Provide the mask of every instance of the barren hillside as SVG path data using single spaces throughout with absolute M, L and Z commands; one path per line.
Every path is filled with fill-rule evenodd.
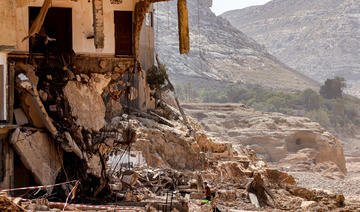
M 268 53 L 264 47 L 235 28 L 226 20 L 220 17 L 216 17 L 214 13 L 210 10 L 211 1 L 206 0 L 188 0 L 191 47 L 190 55 L 178 55 L 178 42 L 176 2 L 159 3 L 154 7 L 157 11 L 155 19 L 155 30 L 158 34 L 156 41 L 156 48 L 161 58 L 169 69 L 171 78 L 178 84 L 186 82 L 190 82 L 195 86 L 200 87 L 211 86 L 212 88 L 225 86 L 229 82 L 263 85 L 266 88 L 289 90 L 303 90 L 310 87 L 317 90 L 317 83 L 290 68 L 278 61 L 275 57 Z
M 229 20 L 233 26 L 242 31 L 253 38 L 258 42 L 265 45 L 271 53 L 277 57 L 286 64 L 300 72 L 316 80 L 321 81 L 334 76 L 344 76 L 349 82 L 348 90 L 351 94 L 360 95 L 359 85 L 360 79 L 360 65 L 359 61 L 360 53 L 359 21 L 360 9 L 360 1 L 353 0 L 274 0 L 267 4 L 260 6 L 256 6 L 243 9 L 226 12 L 221 16 Z

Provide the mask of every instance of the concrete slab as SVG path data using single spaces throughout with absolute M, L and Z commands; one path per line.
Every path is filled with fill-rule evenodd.
M 10 142 L 14 147 L 15 151 L 19 154 L 21 160 L 27 169 L 31 171 L 35 179 L 39 184 L 44 185 L 54 184 L 57 176 L 61 169 L 61 164 L 62 152 L 59 152 L 55 146 L 53 141 L 49 135 L 45 133 L 38 131 L 23 131 L 17 128 L 11 136 Z

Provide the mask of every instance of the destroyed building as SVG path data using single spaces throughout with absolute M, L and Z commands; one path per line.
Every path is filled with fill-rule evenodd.
M 26 198 L 47 198 L 41 204 L 51 207 L 57 205 L 46 200 L 66 201 L 72 193 L 74 201 L 103 204 L 118 198 L 130 202 L 145 202 L 149 209 L 159 206 L 155 204 L 171 191 L 171 202 L 174 194 L 174 206 L 180 211 L 189 211 L 190 199 L 198 202 L 203 198 L 202 189 L 204 180 L 218 191 L 217 196 L 226 206 L 242 209 L 253 209 L 257 207 L 290 210 L 306 207 L 320 207 L 332 209 L 344 206 L 344 196 L 303 189 L 297 186 L 293 177 L 269 168 L 249 149 L 240 147 L 234 148 L 231 144 L 210 136 L 193 120 L 185 115 L 176 99 L 153 90 L 149 79 L 157 58 L 157 70 L 163 73 L 164 67 L 155 55 L 154 46 L 153 3 L 165 0 L 0 0 L 0 7 L 0 99 L 0 137 L 0 185 L 1 189 L 69 182 L 81 182 L 71 187 L 63 186 L 51 187 L 33 192 L 22 190 L 11 191 L 8 195 Z M 179 49 L 181 54 L 189 53 L 189 36 L 186 0 L 178 0 Z M 31 202 L 17 205 L 0 194 L 0 206 L 31 209 Z M 165 73 L 151 77 L 154 81 L 167 81 L 163 88 L 174 89 Z M 193 211 L 201 211 L 200 205 L 194 205 Z
M 89 147 L 97 140 L 116 133 L 105 128 L 105 121 L 122 114 L 124 110 L 146 111 L 155 107 L 150 88 L 146 82 L 146 71 L 154 65 L 154 10 L 152 4 L 160 0 L 30 0 L 5 0 L 0 2 L 0 68 L 1 72 L 0 81 L 1 156 L 0 173 L 1 188 L 19 187 L 34 184 L 54 184 L 68 156 L 66 152 L 71 152 L 90 163 L 87 170 L 100 179 L 102 170 L 93 170 L 91 165 L 96 166 L 101 162 L 98 156 L 82 154 L 86 148 L 79 146 L 81 142 L 87 140 Z M 188 32 L 181 36 L 183 43 L 188 39 Z M 186 53 L 188 47 L 185 43 L 185 48 L 181 48 L 181 53 Z M 181 24 L 182 28 L 186 30 L 186 24 Z M 181 9 L 186 11 L 186 7 Z

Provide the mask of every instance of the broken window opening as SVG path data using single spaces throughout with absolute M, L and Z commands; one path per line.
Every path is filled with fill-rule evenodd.
M 134 54 L 133 43 L 133 12 L 129 11 L 114 11 L 115 34 L 115 54 L 118 55 L 124 55 L 133 56 Z
M 29 52 L 33 53 L 61 55 L 71 53 L 73 48 L 72 37 L 72 8 L 62 8 L 54 7 L 49 9 L 42 27 L 39 32 L 33 37 L 29 38 Z M 29 7 L 29 29 L 40 11 L 41 7 Z

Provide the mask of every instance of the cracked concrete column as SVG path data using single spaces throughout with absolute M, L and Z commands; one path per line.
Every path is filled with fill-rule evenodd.
M 104 47 L 104 25 L 103 6 L 103 0 L 93 0 L 93 17 L 94 37 L 94 44 L 96 49 L 101 51 Z

